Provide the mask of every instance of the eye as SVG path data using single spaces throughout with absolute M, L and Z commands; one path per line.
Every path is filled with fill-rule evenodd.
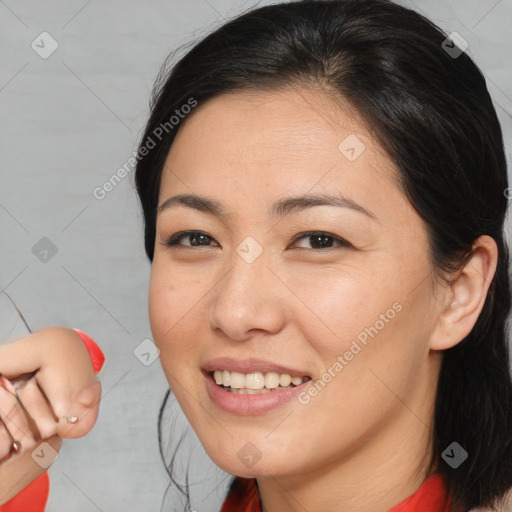
M 201 231 L 183 231 L 173 235 L 162 244 L 169 247 L 176 246 L 193 247 L 204 246 L 208 246 L 212 245 L 208 242 L 215 240 L 205 233 Z M 182 239 L 188 241 L 188 243 L 181 243 Z
M 313 231 L 298 234 L 291 243 L 296 246 L 295 248 L 301 250 L 323 250 L 339 247 L 354 248 L 351 244 L 345 240 L 329 233 L 318 231 Z M 169 247 L 177 246 L 188 247 L 208 247 L 214 245 L 218 245 L 211 236 L 201 231 L 183 231 L 173 235 L 162 244 Z M 302 244 L 310 244 L 310 248 L 303 245 L 297 245 L 297 242 L 303 240 Z M 189 243 L 182 243 L 183 240 Z
M 329 249 L 339 247 L 354 248 L 351 244 L 345 240 L 325 232 L 317 231 L 302 233 L 294 238 L 293 244 L 297 245 L 297 241 L 304 240 L 302 243 L 310 244 L 313 247 L 305 247 L 304 245 L 297 247 L 300 250 L 304 249 L 308 250 L 323 249 Z

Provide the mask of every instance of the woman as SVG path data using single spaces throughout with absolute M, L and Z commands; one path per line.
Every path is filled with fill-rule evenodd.
M 222 510 L 467 511 L 481 506 L 506 511 L 505 495 L 512 485 L 512 392 L 505 326 L 510 307 L 508 254 L 502 233 L 507 205 L 507 176 L 501 130 L 481 73 L 467 55 L 446 51 L 455 44 L 419 14 L 383 0 L 297 1 L 260 8 L 230 21 L 193 47 L 160 82 L 139 150 L 136 183 L 145 218 L 145 247 L 152 264 L 149 297 L 151 326 L 165 375 L 177 400 L 209 456 L 222 469 L 237 476 Z

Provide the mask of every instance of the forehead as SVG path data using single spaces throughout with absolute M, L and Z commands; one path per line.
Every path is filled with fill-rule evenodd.
M 279 90 L 230 93 L 216 97 L 197 107 L 180 128 L 169 154 L 163 174 L 161 195 L 168 194 L 170 189 L 188 188 L 195 192 L 216 190 L 222 196 L 234 191 L 254 197 L 260 193 L 268 195 L 288 190 L 299 193 L 312 192 L 332 192 L 334 187 L 344 193 L 362 197 L 374 194 L 384 183 L 397 189 L 397 174 L 391 161 L 367 129 L 365 124 L 350 106 L 319 90 L 286 88 Z

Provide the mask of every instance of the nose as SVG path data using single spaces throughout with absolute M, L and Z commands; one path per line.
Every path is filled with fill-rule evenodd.
M 282 285 L 273 272 L 267 267 L 267 263 L 263 253 L 255 262 L 248 263 L 235 254 L 232 261 L 232 267 L 225 277 L 214 289 L 216 294 L 211 304 L 210 327 L 214 332 L 221 333 L 227 338 L 238 341 L 245 341 L 258 333 L 275 334 L 283 328 L 286 316 L 284 310 Z

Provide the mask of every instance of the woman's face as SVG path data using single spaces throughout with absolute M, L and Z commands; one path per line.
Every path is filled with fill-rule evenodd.
M 375 460 L 388 459 L 405 438 L 417 437 L 418 458 L 427 444 L 440 355 L 428 349 L 437 309 L 425 226 L 400 189 L 394 166 L 353 111 L 321 93 L 306 89 L 269 92 L 235 93 L 218 97 L 198 107 L 183 124 L 170 151 L 162 177 L 150 287 L 150 322 L 166 376 L 183 410 L 212 460 L 226 471 L 242 476 L 303 474 L 348 460 L 371 448 Z

